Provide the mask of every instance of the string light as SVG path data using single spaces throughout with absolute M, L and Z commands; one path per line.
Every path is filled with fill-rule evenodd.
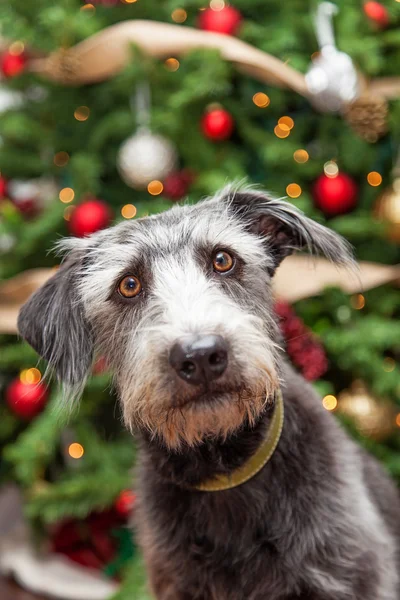
M 297 198 L 301 195 L 302 191 L 301 186 L 295 183 L 290 183 L 286 188 L 286 192 L 289 197 L 293 198 Z
M 367 179 L 368 183 L 372 186 L 374 187 L 379 186 L 382 182 L 382 177 L 379 172 L 373 171 L 369 173 L 368 172 Z
M 171 17 L 173 21 L 177 23 L 181 23 L 185 22 L 187 18 L 187 11 L 181 8 L 177 8 L 171 13 Z
M 157 180 L 154 180 L 149 183 L 147 187 L 148 191 L 151 195 L 158 195 L 162 193 L 164 187 L 161 181 Z
M 169 71 L 173 71 L 173 72 L 178 70 L 180 66 L 180 62 L 175 58 L 172 57 L 165 60 L 165 66 Z
M 80 106 L 75 110 L 74 115 L 75 119 L 79 121 L 86 121 L 89 117 L 90 113 L 90 109 L 86 106 Z
M 62 151 L 58 152 L 54 155 L 53 161 L 55 165 L 60 167 L 64 166 L 68 163 L 69 159 L 69 156 L 67 152 Z
M 10 45 L 8 50 L 11 55 L 16 56 L 20 55 L 24 52 L 25 46 L 23 42 L 21 41 L 15 41 Z
M 67 187 L 60 190 L 59 194 L 59 198 L 61 202 L 66 203 L 72 202 L 74 200 L 75 194 L 74 190 L 71 188 Z
M 211 0 L 209 5 L 212 10 L 216 11 L 220 11 L 224 9 L 225 5 L 225 1 L 223 0 Z
M 339 170 L 337 163 L 333 161 L 329 161 L 324 164 L 324 172 L 326 176 L 330 178 L 334 178 L 338 176 Z
M 283 116 L 278 120 L 278 124 L 281 129 L 290 131 L 294 126 L 294 122 L 292 118 L 287 116 Z
M 285 130 L 283 129 L 278 125 L 276 125 L 274 129 L 274 131 L 275 135 L 279 138 L 285 138 L 289 136 L 290 134 L 290 130 L 288 129 Z
M 71 205 L 72 206 L 68 206 L 64 209 L 64 213 L 63 218 L 67 221 L 69 221 L 71 217 L 72 213 L 75 209 L 75 207 Z
M 130 219 L 135 217 L 137 213 L 137 211 L 136 207 L 132 204 L 125 204 L 121 209 L 121 215 L 126 219 Z
M 383 362 L 383 368 L 385 372 L 390 372 L 394 371 L 396 364 L 395 360 L 393 358 L 387 357 L 386 357 Z
M 352 296 L 350 300 L 351 304 L 354 309 L 359 310 L 363 309 L 365 305 L 365 297 L 361 294 L 357 294 Z
M 324 408 L 329 411 L 333 411 L 337 408 L 338 402 L 336 397 L 332 395 L 327 395 L 323 398 L 322 403 Z
M 306 163 L 309 159 L 309 155 L 307 151 L 303 149 L 299 149 L 295 151 L 293 155 L 295 161 L 299 163 Z
M 40 371 L 36 368 L 28 368 L 30 369 L 25 369 L 21 371 L 20 376 L 20 381 L 24 384 L 38 384 L 41 380 L 42 376 Z
M 95 6 L 94 5 L 89 3 L 82 6 L 81 5 L 80 11 L 90 14 L 94 14 L 96 10 Z
M 84 449 L 82 445 L 78 443 L 74 443 L 70 444 L 68 448 L 68 454 L 69 454 L 71 458 L 78 459 L 82 458 L 84 454 Z

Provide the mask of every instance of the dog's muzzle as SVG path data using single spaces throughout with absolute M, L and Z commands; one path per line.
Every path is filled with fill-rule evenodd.
M 190 384 L 197 385 L 206 384 L 219 378 L 226 371 L 228 364 L 228 344 L 221 335 L 197 335 L 195 336 L 188 336 L 176 342 L 171 349 L 169 357 L 169 362 L 180 378 Z

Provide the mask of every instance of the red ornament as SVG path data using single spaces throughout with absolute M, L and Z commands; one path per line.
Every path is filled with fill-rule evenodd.
M 193 181 L 194 177 L 193 173 L 186 169 L 179 172 L 174 172 L 169 175 L 164 179 L 163 184 L 163 195 L 168 198 L 172 200 L 179 200 L 187 194 L 190 185 Z
M 115 508 L 120 515 L 125 517 L 129 515 L 132 511 L 134 507 L 136 500 L 136 495 L 133 491 L 129 490 L 123 490 L 119 495 L 115 503 Z
M 348 174 L 339 172 L 335 177 L 329 177 L 323 174 L 316 180 L 313 190 L 313 196 L 315 205 L 327 216 L 334 216 L 344 214 L 354 209 L 357 203 L 358 187 L 354 180 Z
M 13 413 L 22 418 L 29 420 L 36 416 L 45 407 L 48 397 L 48 388 L 42 382 L 36 383 L 23 383 L 19 377 L 11 382 L 6 391 L 6 401 Z
M 0 199 L 2 199 L 6 197 L 7 195 L 7 186 L 8 182 L 7 181 L 4 177 L 0 177 Z
M 3 53 L 0 60 L 0 68 L 3 74 L 6 78 L 10 78 L 14 77 L 18 75 L 23 71 L 24 71 L 27 60 L 24 53 L 18 54 L 13 54 L 7 51 L 8 52 Z
M 107 204 L 101 200 L 94 198 L 83 202 L 74 209 L 68 223 L 68 228 L 71 234 L 77 237 L 83 237 L 99 230 L 107 227 L 110 223 L 112 216 L 111 211 Z
M 232 6 L 225 6 L 219 10 L 215 10 L 208 8 L 200 13 L 198 20 L 198 24 L 199 28 L 207 31 L 211 31 L 223 34 L 232 35 L 236 34 L 238 31 L 242 21 L 242 15 L 237 9 Z
M 369 1 L 364 4 L 364 11 L 366 15 L 372 22 L 376 24 L 381 28 L 387 27 L 390 21 L 389 14 L 387 8 L 379 2 L 375 1 Z
M 229 112 L 221 108 L 217 108 L 205 113 L 201 121 L 201 127 L 205 136 L 210 139 L 216 141 L 221 141 L 229 138 L 232 133 L 234 126 L 234 121 Z

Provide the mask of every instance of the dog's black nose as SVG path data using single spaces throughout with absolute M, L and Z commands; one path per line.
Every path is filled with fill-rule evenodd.
M 169 360 L 170 364 L 181 378 L 191 384 L 196 385 L 209 382 L 218 378 L 223 374 L 227 367 L 228 363 L 228 347 L 224 338 L 218 335 L 204 335 L 202 336 L 189 336 L 175 343 L 170 351 Z

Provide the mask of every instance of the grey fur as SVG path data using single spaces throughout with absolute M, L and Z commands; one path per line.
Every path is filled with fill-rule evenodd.
M 70 252 L 64 266 L 22 309 L 19 324 L 21 334 L 47 359 L 74 396 L 86 379 L 94 348 L 112 366 L 127 427 L 136 433 L 140 443 L 138 529 L 153 592 L 159 600 L 399 600 L 400 503 L 397 491 L 379 465 L 351 442 L 311 389 L 286 363 L 272 304 L 272 278 L 282 259 L 295 249 L 320 252 L 335 262 L 355 267 L 348 245 L 336 234 L 309 219 L 283 200 L 273 200 L 258 190 L 228 188 L 215 197 L 193 206 L 176 207 L 160 215 L 122 224 L 80 240 L 68 239 L 59 246 Z M 206 388 L 190 385 L 177 377 L 168 364 L 168 352 L 174 342 L 184 336 L 200 333 L 222 335 L 229 346 L 229 370 Z M 268 429 L 277 385 L 283 388 L 286 417 L 282 437 L 270 462 L 254 478 L 236 489 L 214 493 L 193 492 L 193 485 L 220 473 L 229 473 L 253 454 Z M 116 292 L 119 280 L 129 272 L 141 278 L 143 293 L 132 301 L 123 298 Z M 222 276 L 212 271 L 212 255 L 218 249 L 226 249 L 237 258 L 233 271 Z

